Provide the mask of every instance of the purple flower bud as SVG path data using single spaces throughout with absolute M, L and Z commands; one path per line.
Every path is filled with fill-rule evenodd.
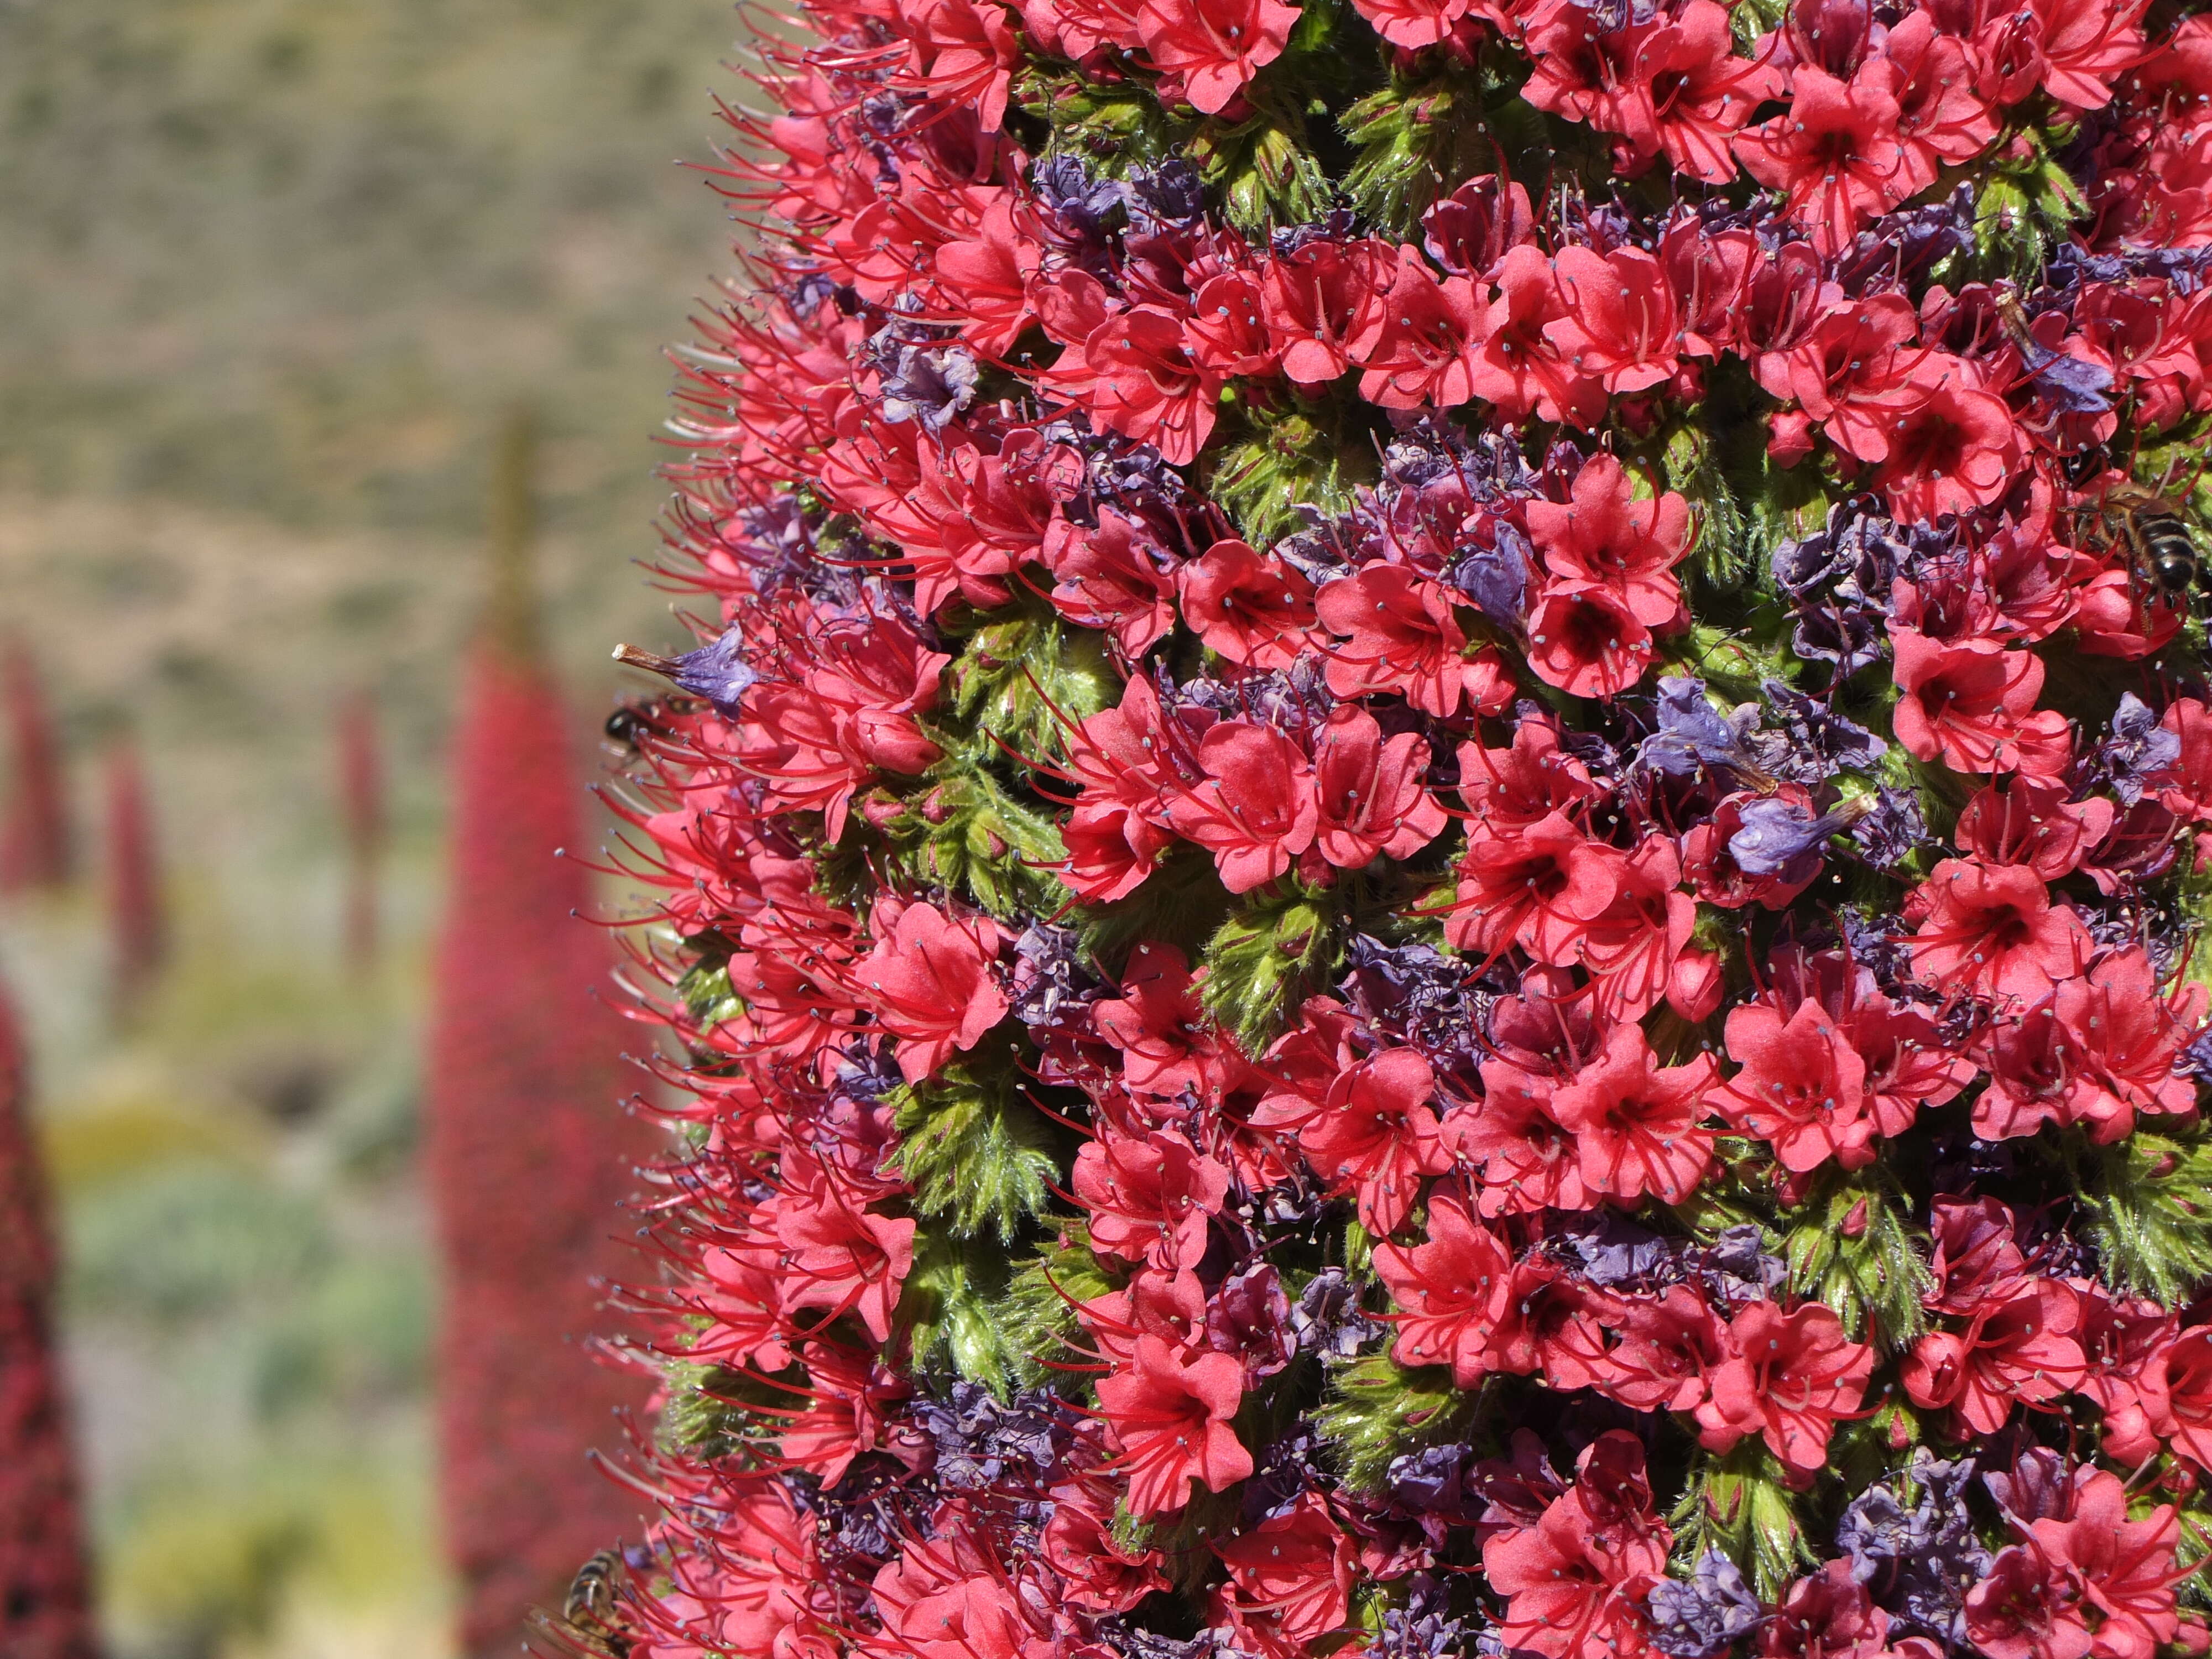
M 1639 765 L 1673 776 L 1695 776 L 1708 769 L 1725 769 L 1755 775 L 1771 774 L 1786 755 L 1786 741 L 1760 730 L 1759 710 L 1754 705 L 1741 705 L 1724 717 L 1709 701 L 1703 682 L 1686 676 L 1662 678 L 1653 711 L 1658 729 L 1639 743 L 1637 757 Z
M 1328 212 L 1321 219 L 1273 230 L 1269 238 L 1270 250 L 1279 258 L 1287 258 L 1318 240 L 1348 240 L 1357 234 L 1357 216 L 1347 208 L 1335 208 Z
M 1208 1345 L 1216 1351 L 1235 1355 L 1243 1364 L 1248 1378 L 1255 1381 L 1283 1370 L 1297 1350 L 1291 1324 L 1291 1312 L 1276 1268 L 1262 1262 L 1229 1277 L 1206 1302 L 1206 1332 Z
M 711 643 L 670 659 L 626 647 L 617 649 L 617 658 L 664 676 L 680 690 L 713 703 L 722 714 L 734 715 L 743 692 L 761 678 L 741 657 L 745 629 L 734 625 Z
M 2159 718 L 2131 692 L 2124 693 L 2112 722 L 2112 734 L 2097 751 L 2100 772 L 2108 780 L 2115 795 L 2126 805 L 2134 806 L 2143 798 L 2149 777 L 2177 765 L 2182 753 L 2179 736 L 2160 725 Z
M 1462 1443 L 1428 1448 L 1398 1456 L 1390 1462 L 1384 1479 L 1389 1498 L 1401 1507 L 1421 1515 L 1435 1516 L 1449 1524 L 1471 1525 L 1478 1519 L 1486 1502 L 1468 1483 L 1469 1448 Z
M 1290 1328 L 1302 1352 L 1347 1358 L 1384 1334 L 1384 1326 L 1367 1317 L 1360 1304 L 1358 1290 L 1340 1268 L 1325 1268 L 1308 1282 L 1290 1316 Z
M 1867 862 L 1880 869 L 1893 868 L 1929 839 L 1926 823 L 1915 791 L 1880 786 L 1875 793 L 1871 808 L 1850 829 L 1852 840 Z
M 1078 246 L 1102 245 L 1105 239 L 1105 221 L 1126 202 L 1127 188 L 1115 179 L 1092 179 L 1079 156 L 1064 153 L 1039 160 L 1032 168 L 1032 184 L 1047 228 L 1063 242 Z
M 1130 183 L 1129 192 L 1133 211 L 1165 225 L 1185 225 L 1196 222 L 1205 212 L 1204 186 L 1195 168 L 1187 161 L 1175 156 L 1156 168 L 1138 170 Z
M 1758 1626 L 1764 1612 L 1760 1603 L 1751 1592 L 1735 1563 L 1718 1550 L 1710 1549 L 1698 1560 L 1689 1582 L 1664 1578 L 1652 1587 L 1646 1598 L 1652 1621 L 1652 1644 L 1672 1659 L 1711 1659 Z
M 1374 1650 L 1391 1659 L 1443 1659 L 1443 1656 L 1463 1653 L 1467 1647 L 1468 1620 L 1452 1614 L 1449 1595 L 1445 1584 L 1432 1574 L 1424 1572 L 1413 1576 L 1404 1607 L 1391 1607 L 1383 1611 L 1382 1632 Z
M 1739 809 L 1739 826 L 1728 841 L 1729 854 L 1745 874 L 1758 878 L 1777 877 L 1791 884 L 1807 879 L 1820 866 L 1822 850 L 1828 840 L 1849 822 L 1844 815 L 1834 813 L 1813 814 L 1808 809 L 1777 796 L 1753 800 Z
M 1947 201 L 1900 210 L 1880 216 L 1830 262 L 1829 276 L 1853 296 L 1872 290 L 1911 286 L 1952 252 L 1971 252 L 1975 247 L 1976 195 L 1971 186 L 1962 183 Z
M 1872 1599 L 1897 1619 L 1941 1641 L 1955 1642 L 1963 1638 L 1963 1599 L 1966 1588 L 1987 1571 L 1990 1558 L 1979 1541 L 1963 1494 L 1974 1467 L 1971 1460 L 1940 1462 L 1922 1449 L 1909 1469 L 1893 1483 L 1870 1486 L 1846 1508 L 1838 1525 L 1835 1541 L 1852 1563 L 1853 1577 L 1867 1586 Z
M 942 1486 L 964 1490 L 1033 1488 L 1048 1481 L 1065 1437 L 1059 1426 L 1058 1401 L 1046 1390 L 1028 1391 L 1003 1404 L 981 1384 L 957 1381 L 943 1401 L 923 1399 L 914 1408 L 916 1421 L 934 1443 L 936 1477 Z
M 2110 410 L 2114 377 L 2109 368 L 2068 354 L 2034 348 L 2026 352 L 2031 362 L 2031 378 L 2035 389 L 2055 411 L 2073 414 L 2094 414 Z
M 1575 1255 L 1583 1279 L 1602 1288 L 1647 1287 L 1657 1283 L 1665 1273 L 1678 1254 L 1673 1243 L 1608 1208 L 1568 1222 L 1554 1237 Z
M 1522 620 L 1531 547 L 1523 533 L 1510 524 L 1499 524 L 1492 546 L 1474 547 L 1463 553 L 1450 568 L 1446 580 L 1467 596 L 1488 618 L 1508 629 L 1517 627 Z
M 972 403 L 979 374 L 973 356 L 958 347 L 928 348 L 908 346 L 899 348 L 896 369 L 883 377 L 882 413 L 888 422 L 918 420 L 927 431 L 939 433 Z
M 1786 774 L 1793 781 L 1809 784 L 1833 775 L 1838 769 L 1869 767 L 1886 751 L 1888 745 L 1875 733 L 1836 714 L 1822 701 L 1799 692 L 1781 680 L 1767 679 L 1761 688 L 1778 714 L 1792 744 L 1793 758 L 1801 763 Z
M 1722 1301 L 1736 1302 L 1769 1299 L 1788 1279 L 1787 1267 L 1782 1259 L 1764 1251 L 1759 1227 L 1750 1223 L 1723 1230 L 1702 1253 L 1698 1267 L 1709 1291 Z
M 1243 1492 L 1244 1521 L 1248 1527 L 1291 1509 L 1305 1492 L 1324 1487 L 1327 1483 L 1322 1466 L 1323 1445 L 1309 1421 L 1301 1419 L 1291 1430 L 1269 1444 L 1261 1454 Z

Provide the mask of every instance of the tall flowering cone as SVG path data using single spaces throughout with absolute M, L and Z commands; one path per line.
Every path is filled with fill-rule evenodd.
M 365 691 L 349 696 L 339 708 L 336 728 L 338 799 L 346 861 L 343 934 L 345 961 L 356 973 L 366 969 L 375 960 L 380 939 L 379 872 L 386 832 L 383 765 L 379 743 L 374 702 Z
M 635 1255 L 616 1243 L 635 1144 L 617 1107 L 623 1022 L 600 1000 L 612 963 L 605 934 L 575 918 L 588 899 L 581 866 L 555 854 L 577 835 L 580 784 L 560 691 L 533 648 L 526 585 L 527 443 L 511 435 L 502 454 L 493 612 L 467 664 L 453 756 L 449 894 L 436 957 L 426 1095 L 428 1169 L 445 1272 L 437 1350 L 441 1473 L 446 1546 L 462 1585 L 460 1639 L 467 1655 L 512 1654 L 533 1605 L 560 1605 L 570 1576 L 602 1546 L 637 1527 L 637 1503 L 586 1462 L 587 1450 L 618 1439 L 616 1408 L 640 1403 L 635 1379 L 599 1363 L 583 1340 L 601 1325 L 594 1277 L 635 1268 Z
M 9 757 L 5 816 L 0 822 L 0 892 L 58 887 L 68 882 L 73 869 L 73 848 L 70 836 L 64 769 L 52 714 L 27 647 L 13 639 L 0 654 L 0 705 L 3 705 Z
M 76 1467 L 51 1324 L 54 1257 L 41 1170 L 28 1115 L 29 1069 L 21 1030 L 3 990 L 0 992 L 0 1652 L 11 1659 L 90 1659 L 97 1652 L 82 1533 Z
M 686 440 L 665 578 L 694 593 L 695 649 L 622 654 L 663 682 L 617 720 L 635 764 L 635 868 L 662 899 L 641 951 L 690 1063 L 687 1135 L 656 1215 L 665 1279 L 634 1296 L 667 1366 L 669 1404 L 642 1480 L 669 1499 L 653 1539 L 574 1633 L 602 1653 L 896 1658 L 2150 1659 L 2212 1648 L 2212 17 L 2119 0 L 801 0 L 813 40 L 765 44 L 720 171 L 750 235 L 731 298 L 680 359 Z
M 137 745 L 127 740 L 115 744 L 107 756 L 106 785 L 106 859 L 112 994 L 117 1009 L 126 1015 L 139 1007 L 168 959 L 170 940 L 166 892 L 161 866 L 155 821 Z

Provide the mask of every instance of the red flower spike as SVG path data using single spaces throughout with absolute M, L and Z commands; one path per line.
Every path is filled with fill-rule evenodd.
M 650 1188 L 661 1270 L 629 1291 L 681 1420 L 733 1368 L 786 1395 L 738 1443 L 661 1435 L 640 1456 L 659 1517 L 584 1638 L 642 1659 L 1111 1659 L 1201 1630 L 1247 1659 L 1315 1659 L 1405 1579 L 1383 1644 L 1486 1617 L 1508 1648 L 1556 1659 L 1740 1650 L 1755 1659 L 1938 1659 L 1939 1631 L 1996 1659 L 2148 1659 L 2212 1642 L 2175 1601 L 2179 1514 L 2212 1474 L 2212 1366 L 2185 1285 L 2162 1301 L 2119 1283 L 2127 1255 L 2035 1139 L 2102 1149 L 2104 1202 L 2178 1179 L 2203 1086 L 2212 1048 L 2182 918 L 2212 806 L 2212 720 L 2189 686 L 2188 557 L 2137 487 L 2182 517 L 2194 478 L 2156 463 L 2212 403 L 2212 28 L 2124 0 L 1798 0 L 1753 44 L 1716 1 L 1364 0 L 1331 12 L 1261 0 L 811 0 L 811 37 L 779 41 L 716 170 L 748 223 L 749 274 L 684 359 L 669 579 L 694 592 L 701 648 L 653 665 L 675 689 L 632 708 L 623 861 L 659 902 L 631 957 L 686 1135 Z M 1749 1586 L 1717 1554 L 1677 1559 L 1666 1526 L 1698 1456 L 1762 1462 L 1808 1491 L 1803 1576 Z M 957 1061 L 990 1109 L 943 1119 L 956 1182 L 1022 1214 L 1003 1262 L 940 1190 L 909 1191 L 898 1125 Z M 1787 1268 L 1815 1245 L 1863 1280 L 1905 1227 L 1931 1242 L 1919 1335 L 1896 1352 L 1898 1308 L 1805 1302 Z M 1494 1372 L 1528 1408 L 1504 1457 L 1478 1457 L 1449 1437 Z M 2055 249 L 2033 289 L 1958 276 L 1960 251 L 2013 264 Z M 1180 1510 L 1219 1553 L 1213 1571 L 1139 1534 Z M 1306 145 L 1352 85 L 1353 144 Z M 2002 210 L 2000 172 L 2033 196 L 2033 227 Z M 1626 1429 L 1576 1433 L 1584 1389 Z M 1553 153 L 1534 110 L 1594 137 Z M 1471 1528 L 1484 1571 L 1440 1571 Z M 1929 1587 L 1915 1551 L 1974 1572 Z M 1835 1425 L 1875 1417 L 1846 1458 Z
M 0 992 L 0 1649 L 27 1659 L 93 1659 L 99 1650 L 79 1511 L 78 1482 L 52 1324 L 54 1256 L 43 1176 L 30 1120 L 28 1057 L 12 1006 Z
M 587 898 L 582 867 L 555 853 L 574 839 L 576 791 L 569 729 L 557 694 L 535 666 L 488 647 L 468 665 L 454 753 L 455 812 L 448 908 L 440 935 L 425 1069 L 425 1164 L 446 1271 L 437 1360 L 445 1538 L 465 1594 L 459 1627 L 465 1647 L 480 1653 L 514 1641 L 529 1607 L 556 1601 L 580 1561 L 636 1524 L 640 1504 L 585 1462 L 584 1449 L 611 1436 L 613 1411 L 641 1404 L 645 1389 L 599 1360 L 578 1340 L 602 1320 L 595 1276 L 635 1270 L 635 1258 L 615 1241 L 637 1139 L 617 1108 L 622 1022 L 598 997 L 609 967 L 602 935 L 573 920 Z

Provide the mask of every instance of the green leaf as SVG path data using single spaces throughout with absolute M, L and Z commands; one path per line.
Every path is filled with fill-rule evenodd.
M 691 1019 L 702 1030 L 741 1015 L 744 1011 L 744 1002 L 735 994 L 729 979 L 726 957 L 702 959 L 693 965 L 678 981 L 676 990 Z
M 1784 1480 L 1784 1471 L 1760 1440 L 1747 1440 L 1723 1455 L 1702 1455 L 1692 1468 L 1683 1497 L 1672 1516 L 1679 1559 L 1692 1563 L 1709 1549 L 1719 1549 L 1744 1571 L 1760 1599 L 1773 1602 L 1802 1568 L 1815 1565 L 1797 1511 L 1796 1497 Z
M 1256 240 L 1275 227 L 1313 221 L 1326 212 L 1332 191 L 1305 137 L 1304 121 L 1294 116 L 1273 120 L 1263 115 L 1260 119 L 1223 132 L 1194 149 L 1204 181 L 1222 190 L 1224 217 L 1234 226 Z
M 955 1065 L 928 1084 L 898 1088 L 889 1096 L 902 1141 L 889 1163 L 912 1186 L 914 1206 L 925 1219 L 950 1221 L 954 1236 L 968 1239 L 989 1230 L 1001 1243 L 1012 1242 L 1027 1218 L 1043 1209 L 1049 1183 L 1058 1174 L 1050 1126 L 1043 1115 L 1015 1097 L 1012 1078 L 1001 1073 L 980 1080 L 969 1066 Z
M 1056 906 L 1059 886 L 1050 870 L 1065 858 L 1056 823 L 1046 814 L 1018 800 L 987 767 L 955 755 L 933 769 L 930 787 L 881 830 L 896 851 L 882 871 L 863 864 L 859 873 L 872 889 L 886 875 L 914 885 L 955 890 L 1002 920 L 1026 910 L 1049 910 Z
M 2087 1176 L 2081 1201 L 2089 1218 L 2084 1235 L 2100 1256 L 2106 1280 L 2115 1287 L 2172 1306 L 2187 1301 L 2212 1274 L 2212 1143 L 2201 1128 L 2169 1132 L 2142 1129 L 2112 1147 L 2076 1149 L 2067 1158 Z
M 1033 760 L 1064 755 L 1065 722 L 1085 720 L 1113 702 L 1121 684 L 1104 648 L 1103 636 L 1095 630 L 1072 629 L 1048 610 L 1036 606 L 1012 616 L 998 616 L 975 630 L 950 671 L 951 711 L 961 732 L 974 733 L 966 757 L 980 767 L 1000 760 L 999 742 Z
M 1384 1354 L 1363 1358 L 1333 1370 L 1315 1420 L 1335 1458 L 1345 1485 L 1357 1493 L 1371 1493 L 1379 1489 L 1393 1459 L 1449 1440 L 1473 1415 L 1480 1392 L 1455 1390 L 1449 1368 L 1403 1369 Z
M 1662 453 L 1667 487 L 1685 495 L 1696 511 L 1696 537 L 1688 562 L 1692 580 L 1713 593 L 1729 593 L 1747 585 L 1754 573 L 1747 520 L 1723 473 L 1715 435 L 1694 415 L 1673 430 Z
M 982 1383 L 1003 1397 L 1013 1373 L 1012 1359 L 994 1310 L 994 1295 L 1004 1279 L 1004 1257 L 983 1245 L 963 1243 L 943 1232 L 919 1232 L 913 1263 L 901 1289 L 896 1320 L 908 1339 L 913 1365 L 926 1371 L 948 1362 L 962 1378 Z
M 1352 105 L 1339 119 L 1340 129 L 1358 150 L 1342 184 L 1356 210 L 1393 240 L 1418 240 L 1419 221 L 1450 182 L 1496 168 L 1490 157 L 1490 138 L 1478 92 L 1463 75 L 1455 74 L 1425 81 L 1393 80 L 1389 86 Z
M 1710 689 L 1734 703 L 1758 701 L 1765 678 L 1788 678 L 1790 662 L 1788 652 L 1778 644 L 1768 645 L 1746 636 L 1742 630 L 1699 623 L 1671 636 L 1666 643 L 1662 662 L 1705 681 Z
M 1794 1294 L 1820 1303 L 1835 1311 L 1854 1340 L 1872 1341 L 1884 1354 L 1897 1352 L 1917 1340 L 1928 1326 L 1921 1300 L 1932 1279 L 1920 1252 L 1907 1206 L 1891 1176 L 1878 1165 L 1820 1183 L 1805 1204 L 1786 1214 L 1784 1253 Z
M 1080 1340 L 1074 1306 L 1111 1293 L 1121 1286 L 1090 1249 L 1087 1229 L 1080 1221 L 1069 1221 L 1057 1238 L 1020 1262 L 1012 1273 L 1006 1294 L 994 1311 L 1012 1374 L 1026 1386 L 1054 1380 L 1063 1390 L 1073 1388 L 1073 1380 L 1051 1368 L 1073 1358 L 1072 1344 Z
M 1154 165 L 1177 153 L 1192 130 L 1189 125 L 1164 113 L 1149 88 L 1127 83 L 1093 85 L 1079 71 L 1054 71 L 1040 69 L 1024 75 L 1013 92 L 1024 111 L 1050 124 L 1046 155 L 1073 154 L 1109 177 L 1125 178 L 1137 167 Z
M 1194 960 L 1211 931 L 1218 924 L 1230 902 L 1218 880 L 1211 855 L 1192 843 L 1177 842 L 1168 850 L 1146 881 L 1127 897 L 1109 905 L 1085 908 L 1075 914 L 1085 953 L 1111 973 L 1132 945 L 1147 940 L 1172 945 Z
M 1286 892 L 1262 889 L 1219 926 L 1203 953 L 1206 975 L 1200 997 L 1210 1015 L 1236 1037 L 1248 1054 L 1258 1054 L 1289 1020 L 1304 998 L 1319 988 L 1340 951 L 1340 919 L 1333 904 L 1293 886 Z
M 734 1456 L 751 1440 L 775 1434 L 781 1419 L 775 1413 L 792 1404 L 790 1390 L 751 1371 L 678 1360 L 663 1368 L 668 1398 L 659 1415 L 657 1435 L 663 1444 L 710 1459 Z
M 1206 481 L 1212 496 L 1231 515 L 1245 540 L 1262 550 L 1304 526 L 1296 507 L 1308 504 L 1334 514 L 1351 506 L 1353 485 L 1372 477 L 1371 451 L 1363 434 L 1352 437 L 1340 430 L 1340 410 L 1332 403 L 1299 400 L 1287 408 L 1255 403 L 1247 411 L 1253 435 L 1225 445 L 1211 462 Z

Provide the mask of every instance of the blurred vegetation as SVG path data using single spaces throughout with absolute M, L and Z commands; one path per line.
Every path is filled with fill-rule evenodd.
M 14 0 L 0 9 L 0 126 L 10 161 L 0 173 L 0 479 L 17 489 L 149 493 L 315 528 L 340 524 L 467 535 L 478 522 L 486 414 L 524 391 L 543 399 L 555 434 L 570 441 L 561 511 L 572 526 L 632 539 L 653 501 L 641 447 L 666 386 L 652 357 L 717 263 L 723 225 L 700 180 L 671 163 L 706 152 L 708 82 L 737 27 L 720 0 Z M 383 599 L 369 581 L 349 600 L 371 623 Z
M 432 1260 L 412 1167 L 422 967 L 437 904 L 444 740 L 453 664 L 481 600 L 483 505 L 499 412 L 526 401 L 546 436 L 540 486 L 547 635 L 574 688 L 580 754 L 610 691 L 609 641 L 679 637 L 629 561 L 653 553 L 655 433 L 670 380 L 659 353 L 722 264 L 730 228 L 700 177 L 672 163 L 709 153 L 715 68 L 739 30 L 726 0 L 0 0 L 0 625 L 22 629 L 44 664 L 64 727 L 86 866 L 97 870 L 94 761 L 110 735 L 133 729 L 143 744 L 176 917 L 177 962 L 129 1028 L 109 1022 L 97 887 L 0 907 L 0 971 L 31 1018 L 46 1143 L 64 1224 L 66 1334 L 115 1659 L 433 1659 L 445 1650 L 427 1420 Z M 344 975 L 331 719 L 356 687 L 374 697 L 392 778 L 382 966 L 366 981 Z

